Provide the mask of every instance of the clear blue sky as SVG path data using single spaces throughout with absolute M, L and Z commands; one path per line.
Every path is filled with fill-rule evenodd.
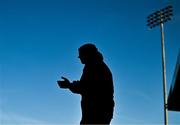
M 78 58 L 78 54 L 77 50 L 83 43 L 90 42 L 96 44 L 99 49 L 103 54 L 106 62 L 110 68 L 113 74 L 115 93 L 115 99 L 116 105 L 112 125 L 119 124 L 163 124 L 163 93 L 161 57 L 160 30 L 158 26 L 150 31 L 146 25 L 146 17 L 153 12 L 166 6 L 170 3 L 174 8 L 174 16 L 173 20 L 165 24 L 165 37 L 168 93 L 171 84 L 179 48 L 180 48 L 180 13 L 180 0 L 1 0 L 0 3 L 0 125 L 21 124 L 41 124 L 45 125 L 60 124 L 78 124 L 81 118 L 80 99 L 80 95 L 75 95 L 66 90 L 59 89 L 56 82 L 61 76 L 65 76 L 72 80 L 76 80 L 80 78 L 83 67 Z M 169 124 L 180 124 L 180 112 L 175 112 L 169 111 Z

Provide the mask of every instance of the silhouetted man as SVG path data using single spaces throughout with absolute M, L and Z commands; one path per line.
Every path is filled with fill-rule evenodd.
M 80 94 L 82 97 L 81 103 L 82 113 L 82 118 L 80 124 L 110 124 L 111 120 L 113 116 L 114 103 L 113 96 L 114 91 L 113 84 L 112 76 L 111 72 L 107 66 L 103 61 L 103 56 L 93 44 L 85 44 L 79 48 L 79 57 L 81 61 L 81 63 L 85 65 L 83 71 L 80 81 L 74 81 L 72 84 L 67 78 L 63 77 L 61 78 L 65 81 L 58 81 L 59 86 L 62 88 L 68 88 L 74 93 Z

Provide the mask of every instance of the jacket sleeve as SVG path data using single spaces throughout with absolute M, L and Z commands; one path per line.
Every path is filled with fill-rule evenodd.
M 81 94 L 82 89 L 80 83 L 80 81 L 74 81 L 70 86 L 70 88 L 69 88 L 71 92 L 78 94 Z

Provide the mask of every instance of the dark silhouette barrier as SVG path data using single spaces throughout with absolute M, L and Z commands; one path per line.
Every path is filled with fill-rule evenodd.
M 176 111 L 180 111 L 180 50 L 179 52 L 179 56 L 178 54 L 177 62 L 174 75 L 172 84 L 170 90 L 168 100 L 168 110 Z

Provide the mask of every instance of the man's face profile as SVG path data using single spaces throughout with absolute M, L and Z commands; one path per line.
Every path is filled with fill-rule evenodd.
M 84 63 L 85 65 L 85 59 L 83 54 L 81 54 L 83 53 L 79 51 L 79 56 L 78 57 L 83 65 Z

